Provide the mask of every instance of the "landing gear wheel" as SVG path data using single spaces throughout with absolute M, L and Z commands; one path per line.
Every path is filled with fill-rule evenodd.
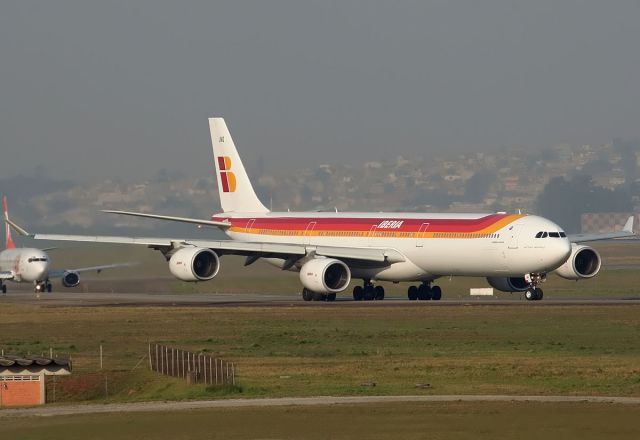
M 326 295 L 326 300 L 330 302 L 335 301 L 336 297 L 336 293 L 331 293 Z
M 431 288 L 431 292 L 432 300 L 437 301 L 438 301 L 441 299 L 442 295 L 442 291 L 440 287 L 438 286 L 434 286 Z
M 385 292 L 383 287 L 381 286 L 377 286 L 374 288 L 375 300 L 383 300 L 385 295 Z
M 52 285 L 51 283 L 47 283 L 46 288 L 47 292 L 50 293 L 52 292 Z
M 6 285 L 3 284 L 1 289 L 3 294 L 5 294 L 6 296 L 7 289 Z
M 408 299 L 412 301 L 417 300 L 418 296 L 418 289 L 417 287 L 412 285 L 408 289 Z
M 326 299 L 326 295 L 321 293 L 313 292 L 312 295 L 312 300 L 317 301 L 325 301 Z
M 421 284 L 418 289 L 418 298 L 421 300 L 431 300 L 432 296 L 431 289 L 428 284 Z
M 363 300 L 364 294 L 363 288 L 360 286 L 355 286 L 353 289 L 353 298 L 355 301 L 359 301 Z
M 366 301 L 370 301 L 374 299 L 375 297 L 374 286 L 372 285 L 366 285 L 364 288 L 364 300 Z
M 305 288 L 303 288 L 302 295 L 303 300 L 306 301 L 311 301 L 312 299 L 313 292 L 312 292 Z
M 535 291 L 536 295 L 535 300 L 537 301 L 542 300 L 543 296 L 543 290 L 540 288 L 536 288 Z
M 529 288 L 525 293 L 525 298 L 529 301 L 534 301 L 541 300 L 543 296 L 543 292 L 542 289 L 538 288 Z

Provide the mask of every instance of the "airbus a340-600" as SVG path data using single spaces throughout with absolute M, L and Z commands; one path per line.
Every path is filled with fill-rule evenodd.
M 632 236 L 632 216 L 621 231 L 605 234 L 568 236 L 559 225 L 543 217 L 532 215 L 499 213 L 479 214 L 423 213 L 272 212 L 257 198 L 224 120 L 212 117 L 209 122 L 213 152 L 213 158 L 222 210 L 207 220 L 123 211 L 106 211 L 112 213 L 189 223 L 220 228 L 230 240 L 32 234 L 37 239 L 139 244 L 161 251 L 168 261 L 170 272 L 182 281 L 209 281 L 218 274 L 221 256 L 230 254 L 246 256 L 247 267 L 261 258 L 282 269 L 299 272 L 303 300 L 332 300 L 349 286 L 351 279 L 362 279 L 364 283 L 353 288 L 354 300 L 384 299 L 385 291 L 378 281 L 409 282 L 407 295 L 410 300 L 440 300 L 443 291 L 434 282 L 442 276 L 484 277 L 497 290 L 509 292 L 524 292 L 527 300 L 540 300 L 544 296 L 540 285 L 551 271 L 566 279 L 576 280 L 594 277 L 600 271 L 601 259 L 597 251 L 581 242 Z
M 52 270 L 49 265 L 50 261 L 45 249 L 16 247 L 9 227 L 11 222 L 8 215 L 6 195 L 3 199 L 3 204 L 5 223 L 5 250 L 0 251 L 0 289 L 4 295 L 7 291 L 6 281 L 11 281 L 17 283 L 32 283 L 36 294 L 46 291 L 51 292 L 52 288 L 51 279 L 60 278 L 63 286 L 68 287 L 76 287 L 80 282 L 80 273 L 90 271 L 100 272 L 103 270 L 131 265 L 128 263 L 86 267 L 71 269 L 64 269 Z M 27 233 L 14 225 L 20 233 Z

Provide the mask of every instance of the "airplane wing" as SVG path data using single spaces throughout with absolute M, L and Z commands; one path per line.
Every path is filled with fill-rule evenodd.
M 164 215 L 150 214 L 135 212 L 112 210 L 102 210 L 102 212 L 114 214 L 148 218 L 194 224 L 205 226 L 214 226 L 225 230 L 231 226 L 231 222 L 205 220 L 183 217 L 168 216 Z
M 115 264 L 103 265 L 97 266 L 68 269 L 60 270 L 62 269 L 53 270 L 49 271 L 49 278 L 59 278 L 63 277 L 65 273 L 70 272 L 76 272 L 78 273 L 91 271 L 95 271 L 99 274 L 102 270 L 118 268 L 131 267 L 137 263 L 117 263 Z
M 31 237 L 37 240 L 64 241 L 75 241 L 101 243 L 132 244 L 143 245 L 166 252 L 179 247 L 192 246 L 206 248 L 216 251 L 220 255 L 241 255 L 249 257 L 275 257 L 288 258 L 297 256 L 302 257 L 311 253 L 317 255 L 336 258 L 387 264 L 405 261 L 405 257 L 395 249 L 387 248 L 363 248 L 328 246 L 304 245 L 280 243 L 244 242 L 229 240 L 176 239 L 170 238 L 136 237 L 104 236 L 67 235 L 59 234 L 32 234 Z
M 636 235 L 633 231 L 633 225 L 634 217 L 632 214 L 627 220 L 625 224 L 621 230 L 616 232 L 595 234 L 576 234 L 568 235 L 568 238 L 571 242 L 576 243 L 596 241 L 614 239 L 619 238 L 623 238 L 636 237 Z
M 2 271 L 4 272 L 0 272 L 0 280 L 10 280 L 14 278 L 14 274 L 12 272 L 8 271 Z

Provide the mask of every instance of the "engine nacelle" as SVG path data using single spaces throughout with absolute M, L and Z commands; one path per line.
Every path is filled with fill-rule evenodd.
M 177 278 L 183 281 L 204 281 L 212 279 L 217 275 L 220 265 L 218 255 L 210 249 L 194 247 L 181 248 L 172 255 L 169 261 L 169 268 L 171 273 Z
M 346 264 L 339 260 L 326 258 L 315 258 L 306 262 L 300 269 L 300 279 L 304 287 L 314 292 L 323 294 L 340 292 L 348 286 L 351 279 L 351 274 L 350 270 Z
M 572 251 L 570 256 L 566 262 L 555 271 L 560 277 L 571 280 L 588 279 L 597 275 L 601 267 L 601 258 L 598 252 L 594 249 L 588 246 L 572 243 Z
M 500 291 L 505 292 L 521 292 L 525 291 L 529 288 L 529 284 L 525 281 L 524 277 L 487 277 L 487 282 L 494 288 Z
M 74 271 L 65 271 L 61 279 L 63 286 L 69 288 L 79 286 L 77 285 L 81 282 L 80 281 L 79 273 Z

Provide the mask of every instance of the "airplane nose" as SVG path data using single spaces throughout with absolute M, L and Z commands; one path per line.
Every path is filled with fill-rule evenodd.
M 47 262 L 39 262 L 35 268 L 34 266 L 35 278 L 37 280 L 43 280 L 47 278 L 48 272 L 48 266 Z
M 567 239 L 566 238 L 558 241 L 557 251 L 560 262 L 563 263 L 570 257 L 572 250 L 572 246 L 571 242 Z

